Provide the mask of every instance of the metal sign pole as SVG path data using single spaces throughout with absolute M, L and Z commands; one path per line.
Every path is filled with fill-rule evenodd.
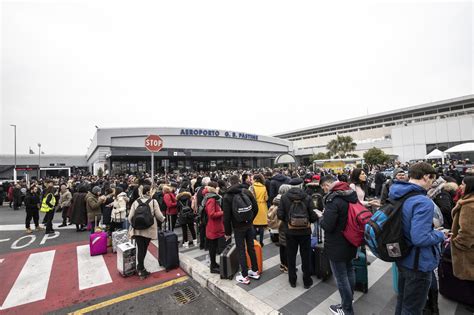
M 151 174 L 152 184 L 153 186 L 155 182 L 154 181 L 154 152 L 152 152 L 151 155 Z

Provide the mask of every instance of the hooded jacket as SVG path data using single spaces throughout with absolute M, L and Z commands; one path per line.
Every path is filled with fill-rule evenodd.
M 389 194 L 390 199 L 396 200 L 411 192 L 417 192 L 421 195 L 412 196 L 405 201 L 402 208 L 402 227 L 405 238 L 413 247 L 408 255 L 398 262 L 402 266 L 408 269 L 415 269 L 415 249 L 418 247 L 420 251 L 418 270 L 424 272 L 430 272 L 437 268 L 440 258 L 440 244 L 444 239 L 444 233 L 433 229 L 434 203 L 426 195 L 426 190 L 422 187 L 413 183 L 398 181 L 392 184 Z
M 183 191 L 178 194 L 176 198 L 177 203 L 177 207 L 178 217 L 180 221 L 181 224 L 192 224 L 194 220 L 193 218 L 187 218 L 186 220 L 181 216 L 182 212 L 183 206 L 187 206 L 191 207 L 191 203 L 192 197 L 191 193 L 187 191 Z
M 252 221 L 256 216 L 258 212 L 258 205 L 256 200 L 252 193 L 248 190 L 244 188 L 239 184 L 230 187 L 225 195 L 224 195 L 222 203 L 222 208 L 224 212 L 224 219 L 225 235 L 232 235 L 232 230 L 245 230 L 252 227 Z M 252 207 L 253 217 L 251 222 L 247 223 L 243 223 L 237 222 L 234 218 L 232 214 L 232 206 L 234 195 L 242 192 L 245 193 L 250 199 L 252 203 Z
M 124 192 L 119 193 L 113 203 L 113 207 L 111 213 L 111 220 L 114 222 L 121 222 L 125 220 L 126 218 L 127 203 L 129 200 L 126 193 Z
M 297 200 L 301 200 L 305 204 L 308 211 L 308 216 L 311 223 L 315 222 L 317 220 L 317 216 L 313 209 L 313 204 L 310 196 L 307 195 L 302 189 L 297 187 L 292 187 L 288 192 L 281 196 L 280 204 L 277 211 L 277 217 L 282 221 L 283 227 L 284 232 L 289 235 L 311 235 L 311 227 L 304 229 L 288 229 L 289 213 L 291 206 L 293 201 Z
M 359 200 L 356 192 L 350 188 L 348 184 L 344 182 L 336 182 L 328 193 L 324 198 L 325 209 L 322 217 L 320 221 L 321 226 L 324 230 L 324 247 L 330 260 L 335 261 L 349 261 L 356 257 L 357 247 L 353 246 L 343 235 L 342 232 L 345 228 L 347 223 L 348 211 L 349 203 L 355 203 Z
M 206 200 L 205 209 L 208 219 L 206 227 L 206 237 L 211 240 L 220 238 L 224 236 L 224 223 L 223 225 L 224 212 L 223 212 L 220 204 L 221 196 L 218 195 L 216 189 L 208 186 L 204 191 Z
M 290 182 L 290 178 L 285 176 L 281 174 L 277 174 L 271 178 L 270 185 L 269 199 L 271 200 L 278 195 L 278 191 L 280 186 L 283 184 L 287 184 Z

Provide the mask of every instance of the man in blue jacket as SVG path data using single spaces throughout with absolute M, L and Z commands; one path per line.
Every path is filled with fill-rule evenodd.
M 437 268 L 440 258 L 440 245 L 445 239 L 444 233 L 433 228 L 434 204 L 425 194 L 436 178 L 436 171 L 429 163 L 421 162 L 411 166 L 408 172 L 409 182 L 398 181 L 393 183 L 390 189 L 389 198 L 396 200 L 409 193 L 414 192 L 419 194 L 409 197 L 404 203 L 402 209 L 402 223 L 404 236 L 413 247 L 407 256 L 397 262 L 399 273 L 399 292 L 397 300 L 396 315 L 421 314 L 427 299 L 429 289 L 431 285 L 433 270 Z

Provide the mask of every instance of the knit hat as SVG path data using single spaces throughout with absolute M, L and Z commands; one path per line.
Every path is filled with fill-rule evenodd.
M 101 192 L 101 188 L 98 186 L 94 186 L 92 189 L 92 193 L 96 195 L 97 194 Z
M 299 177 L 295 178 L 292 178 L 289 183 L 289 185 L 294 186 L 298 186 L 302 184 L 303 182 L 304 181 L 300 178 Z
M 398 173 L 402 173 L 402 172 L 404 173 L 405 171 L 401 168 L 396 168 L 395 170 L 394 168 L 393 174 L 393 178 L 395 178 Z

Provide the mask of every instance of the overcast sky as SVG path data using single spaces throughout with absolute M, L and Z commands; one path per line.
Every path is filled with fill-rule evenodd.
M 2 1 L 1 61 L 1 106 L 0 153 L 13 154 L 13 128 L 8 124 L 17 124 L 18 153 L 27 153 L 29 145 L 37 153 L 37 142 L 41 143 L 46 154 L 84 154 L 97 126 L 101 127 L 154 126 L 191 127 L 234 130 L 266 135 L 379 112 L 466 95 L 473 93 L 473 6 L 470 1 L 450 2 L 401 2 L 269 1 L 104 1 L 36 1 Z

